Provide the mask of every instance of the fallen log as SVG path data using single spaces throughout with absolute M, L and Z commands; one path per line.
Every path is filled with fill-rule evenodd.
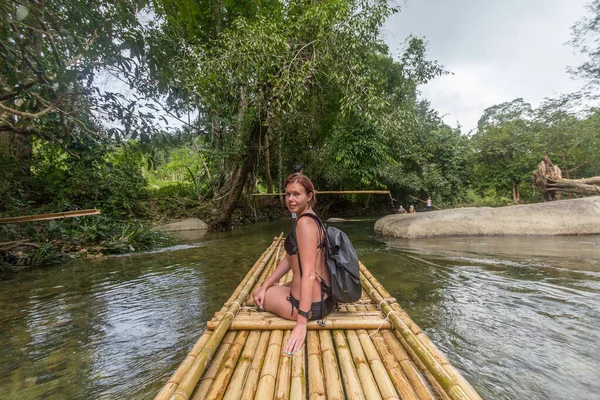
M 560 199 L 560 192 L 580 194 L 591 196 L 600 195 L 600 177 L 596 177 L 577 179 L 563 179 L 561 169 L 556 165 L 554 165 L 548 156 L 545 156 L 538 166 L 537 170 L 533 171 L 533 182 L 545 200 L 551 200 Z

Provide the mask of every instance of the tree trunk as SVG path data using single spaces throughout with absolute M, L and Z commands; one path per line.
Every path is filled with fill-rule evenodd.
M 245 144 L 245 150 L 242 159 L 241 165 L 237 164 L 233 167 L 233 171 L 227 184 L 224 191 L 226 193 L 222 200 L 218 206 L 219 213 L 215 223 L 217 225 L 228 225 L 234 210 L 246 184 L 249 175 L 255 166 L 256 161 L 258 157 L 259 150 L 257 145 L 264 134 L 265 129 L 258 119 L 252 125 L 251 131 Z
M 33 151 L 31 138 L 16 133 L 8 132 L 0 132 L 0 159 L 14 162 L 16 169 L 15 173 L 24 177 L 29 176 L 31 172 L 31 160 Z
M 265 177 L 267 185 L 267 193 L 273 193 L 273 182 L 271 174 L 270 159 L 270 152 L 269 148 L 270 144 L 269 137 L 270 126 L 268 126 L 265 134 L 263 143 L 264 147 L 264 161 Z
M 283 139 L 281 134 L 277 136 L 278 147 L 277 145 L 278 161 L 277 176 L 278 188 L 279 186 L 278 192 L 280 193 L 284 192 L 283 183 L 283 156 L 282 151 Z M 285 200 L 284 196 L 280 196 L 281 207 L 285 207 Z

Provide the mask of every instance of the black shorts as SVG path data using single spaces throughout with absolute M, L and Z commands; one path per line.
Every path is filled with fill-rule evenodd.
M 321 301 L 313 302 L 310 310 L 312 313 L 310 320 L 315 320 L 324 318 L 327 315 L 335 308 L 335 303 L 331 297 L 327 297 L 322 303 Z M 299 300 L 295 299 L 290 291 L 290 295 L 286 299 L 291 303 L 292 307 L 292 316 L 294 308 L 299 309 Z

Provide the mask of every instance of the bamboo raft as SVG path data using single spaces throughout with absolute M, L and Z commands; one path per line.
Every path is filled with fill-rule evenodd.
M 357 302 L 343 305 L 325 318 L 325 328 L 312 321 L 308 322 L 307 337 L 303 348 L 290 357 L 283 354 L 284 343 L 296 323 L 270 313 L 257 311 L 250 293 L 264 282 L 284 255 L 282 235 L 279 235 L 261 256 L 228 300 L 208 324 L 207 328 L 154 400 L 246 399 L 482 399 L 474 389 L 401 308 L 394 299 L 361 263 L 362 298 Z M 279 283 L 291 281 L 291 270 Z

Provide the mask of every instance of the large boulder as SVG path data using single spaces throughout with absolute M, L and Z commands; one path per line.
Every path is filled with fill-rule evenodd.
M 492 208 L 488 207 L 451 209 L 447 210 L 407 214 L 397 214 L 385 216 L 376 222 L 374 228 L 376 232 L 388 237 L 411 238 L 445 237 L 450 236 L 471 236 L 538 235 L 577 235 L 600 234 L 600 196 L 586 198 L 555 201 L 535 204 Z
M 194 218 L 190 218 L 157 227 L 156 229 L 165 231 L 170 232 L 189 231 L 204 230 L 208 230 L 209 226 L 203 221 L 199 219 Z

